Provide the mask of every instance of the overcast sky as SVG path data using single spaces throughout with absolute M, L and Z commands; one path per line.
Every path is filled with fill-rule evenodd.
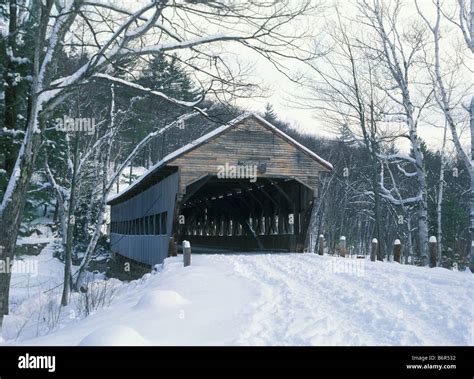
M 263 112 L 266 103 L 270 102 L 281 119 L 290 123 L 300 130 L 310 133 L 327 136 L 333 135 L 319 113 L 310 109 L 301 109 L 290 103 L 298 96 L 304 94 L 304 88 L 293 83 L 282 74 L 278 72 L 272 64 L 256 53 L 236 43 L 226 43 L 219 46 L 208 46 L 209 51 L 214 50 L 231 61 L 237 59 L 242 63 L 251 65 L 253 68 L 252 77 L 261 82 L 266 89 L 266 98 L 255 98 L 239 100 L 237 104 L 249 110 Z M 356 13 L 354 5 L 358 0 L 319 0 L 325 8 L 305 20 L 299 20 L 297 27 L 304 28 L 312 28 L 317 32 L 324 32 L 327 23 L 334 19 L 334 5 L 336 1 L 342 15 L 349 17 L 354 17 Z M 440 126 L 436 127 L 424 124 L 419 129 L 419 134 L 435 150 L 441 146 L 443 134 L 443 121 L 441 117 L 433 117 L 432 111 L 429 119 Z M 447 57 L 455 54 L 453 47 L 456 41 L 462 41 L 462 36 L 454 27 L 450 27 L 444 19 L 444 27 L 447 28 L 443 36 L 443 51 Z M 421 21 L 412 0 L 404 0 L 403 14 L 403 21 L 415 18 Z M 419 5 L 427 17 L 434 16 L 434 7 L 431 0 L 418 0 Z M 301 71 L 308 76 L 312 75 L 311 71 L 300 64 L 291 61 L 287 63 L 291 71 Z M 470 68 L 471 72 L 466 68 L 460 81 L 466 83 L 472 83 L 471 74 L 474 67 L 471 60 L 466 62 Z M 140 4 L 139 0 L 117 0 L 122 4 L 133 9 L 133 5 Z M 462 136 L 465 146 L 469 143 L 468 133 L 466 131 Z M 445 0 L 446 4 L 454 3 L 454 0 Z M 408 141 L 404 138 L 405 148 Z M 220 49 L 225 49 L 224 55 Z M 217 32 L 212 29 L 211 34 Z M 300 0 L 290 0 L 296 2 Z
M 248 52 L 241 52 L 251 61 L 255 64 L 255 75 L 261 79 L 269 89 L 267 92 L 268 98 L 257 98 L 242 100 L 240 104 L 252 110 L 262 112 L 267 101 L 271 103 L 280 118 L 293 124 L 299 129 L 309 133 L 323 135 L 334 135 L 315 110 L 307 109 L 300 109 L 291 103 L 292 97 L 300 95 L 304 90 L 294 84 L 274 68 L 272 64 Z M 442 146 L 443 134 L 443 128 L 424 124 L 419 129 L 419 133 L 432 149 L 438 149 Z M 454 54 L 452 41 L 448 43 L 451 37 L 461 42 L 462 35 L 453 27 L 444 22 L 446 32 L 443 36 L 445 50 L 447 55 Z M 407 19 L 419 17 L 413 2 L 411 0 L 404 3 L 404 15 Z M 431 0 L 418 0 L 418 4 L 428 17 L 433 15 L 434 8 Z M 474 68 L 472 59 L 466 61 L 470 68 L 463 71 L 461 81 L 472 83 L 472 72 Z M 350 14 L 355 11 L 352 5 L 355 1 L 344 0 L 339 2 L 338 7 Z M 443 125 L 442 118 L 433 117 L 433 112 L 428 111 L 430 119 L 439 125 Z M 468 130 L 462 134 L 463 143 L 467 146 L 470 142 Z M 326 9 L 324 19 L 329 20 L 333 15 L 333 10 Z M 315 17 L 314 23 L 322 25 L 324 21 L 319 17 Z M 329 6 L 333 1 L 324 1 Z

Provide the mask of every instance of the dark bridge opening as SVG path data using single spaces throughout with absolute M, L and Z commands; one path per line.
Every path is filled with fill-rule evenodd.
M 196 247 L 201 247 L 210 252 L 215 248 L 219 251 L 226 249 L 240 252 L 257 250 L 270 251 L 304 251 L 306 244 L 306 238 L 314 199 L 317 195 L 320 173 L 331 171 L 332 165 L 256 114 L 248 114 L 237 118 L 202 136 L 165 157 L 125 190 L 109 199 L 113 229 L 111 233 L 111 248 L 113 252 L 146 264 L 162 263 L 167 256 L 176 254 L 176 245 L 187 239 Z M 138 234 L 135 223 L 139 223 Z
M 214 175 L 208 175 L 187 186 L 185 195 L 181 202 L 177 226 L 178 241 L 187 240 L 197 247 L 215 248 L 242 251 L 262 250 L 277 251 L 303 251 L 313 203 L 313 190 L 294 178 L 282 177 L 262 177 L 251 179 L 221 179 Z

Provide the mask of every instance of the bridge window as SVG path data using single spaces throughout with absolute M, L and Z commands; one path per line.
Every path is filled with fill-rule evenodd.
M 147 233 L 148 235 L 152 235 L 153 233 L 153 216 L 149 215 L 151 216 L 147 216 Z
M 167 212 L 160 213 L 131 220 L 123 221 L 114 221 L 110 223 L 110 232 L 113 233 L 127 235 L 165 235 L 167 232 Z
M 142 219 L 144 219 L 144 234 L 147 235 L 149 234 L 149 218 L 150 217 L 146 216 Z
M 160 214 L 155 214 L 154 217 L 155 222 L 154 223 L 154 233 L 155 235 L 159 235 L 160 233 Z
M 161 234 L 167 234 L 167 226 L 166 228 L 167 220 L 167 212 L 163 212 L 162 214 L 161 212 Z

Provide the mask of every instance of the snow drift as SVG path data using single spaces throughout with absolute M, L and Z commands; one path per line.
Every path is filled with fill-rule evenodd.
M 183 268 L 182 257 L 168 258 L 160 272 L 120 286 L 110 306 L 83 318 L 64 317 L 56 328 L 35 338 L 29 333 L 17 333 L 14 329 L 24 315 L 25 310 L 32 309 L 35 297 L 24 297 L 21 304 L 17 302 L 6 322 L 4 333 L 5 344 L 39 345 L 470 345 L 474 344 L 474 291 L 473 274 L 466 272 L 455 272 L 440 268 L 431 269 L 350 258 L 341 258 L 311 254 L 217 255 L 194 255 L 192 266 Z M 44 275 L 39 275 L 40 280 L 44 281 Z

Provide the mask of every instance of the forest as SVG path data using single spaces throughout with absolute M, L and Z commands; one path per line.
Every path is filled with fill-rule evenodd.
M 392 261 L 394 240 L 401 240 L 403 264 L 428 266 L 428 240 L 436 236 L 439 267 L 474 270 L 472 247 L 473 172 L 469 137 L 474 129 L 470 55 L 474 49 L 469 18 L 469 2 L 418 1 L 405 7 L 401 1 L 362 0 L 351 3 L 350 8 L 310 1 L 145 1 L 127 7 L 107 1 L 7 0 L 0 5 L 0 244 L 0 259 L 4 261 L 24 252 L 19 241 L 42 236 L 47 228 L 54 237 L 54 254 L 65 265 L 61 304 L 68 305 L 72 293 L 79 291 L 84 277 L 109 255 L 107 198 L 123 189 L 168 154 L 247 111 L 254 111 L 335 166 L 333 171 L 322 176 L 318 199 L 313 209 L 307 251 L 316 252 L 318 235 L 324 236 L 329 254 L 338 254 L 340 237 L 345 235 L 350 255 L 368 255 L 374 238 L 379 241 L 378 260 Z M 272 66 L 281 81 L 298 90 L 288 94 L 285 107 L 312 113 L 311 124 L 302 129 L 285 115 L 284 108 L 267 100 L 256 110 L 251 99 L 264 99 L 272 94 L 255 76 L 252 65 L 239 60 L 239 49 L 247 50 Z M 9 308 L 10 272 L 0 272 L 0 325 Z M 325 25 L 299 28 L 298 21 L 326 12 Z

